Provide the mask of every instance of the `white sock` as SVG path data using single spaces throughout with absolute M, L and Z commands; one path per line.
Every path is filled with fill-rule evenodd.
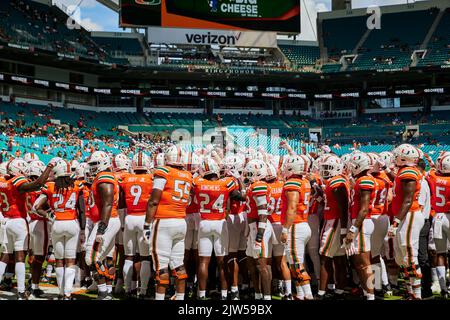
M 381 261 L 380 263 L 376 263 L 371 265 L 372 272 L 374 273 L 374 289 L 376 290 L 380 290 L 382 289 L 381 282 L 381 276 L 382 278 L 381 271 Z
M 53 269 L 53 266 L 51 264 L 47 264 L 46 271 L 46 275 L 47 277 L 51 277 Z
M 231 292 L 233 292 L 234 293 L 239 291 L 237 286 L 231 286 Z
M 33 282 L 31 286 L 32 290 L 35 290 L 39 289 L 39 284 L 35 284 Z
M 284 283 L 285 295 L 293 294 L 292 293 L 292 281 L 290 280 L 285 280 L 283 281 Z
M 369 300 L 375 300 L 375 295 L 374 294 L 370 294 L 368 293 L 366 297 L 368 301 Z
M 104 293 L 102 292 L 107 292 L 107 287 L 106 283 L 102 283 L 104 284 L 98 284 L 97 287 L 99 294 L 100 292 Z
M 321 296 L 325 295 L 326 293 L 326 291 L 322 290 L 318 290 L 318 295 Z
M 271 300 L 271 295 L 264 295 L 263 300 Z
M 226 290 L 221 290 L 221 296 L 226 298 L 228 294 L 228 291 Z
M 312 291 L 311 288 L 310 284 L 306 284 L 301 286 L 305 296 L 305 298 L 309 299 L 313 299 Z
M 81 269 L 78 265 L 74 265 L 75 275 L 74 279 L 75 283 L 79 284 L 82 278 L 81 277 Z
M 387 285 L 389 284 L 387 272 L 386 266 L 384 261 L 380 256 L 381 269 L 382 275 L 381 273 L 382 285 L 388 286 Z
M 176 297 L 175 300 L 180 301 L 184 300 L 185 294 L 186 293 L 176 293 Z
M 445 266 L 438 266 L 437 265 L 436 270 L 437 275 L 441 290 L 447 292 L 446 279 L 446 270 Z
M 142 261 L 141 263 L 140 276 L 140 293 L 143 295 L 145 295 L 147 291 L 149 280 L 150 282 L 151 270 L 150 265 L 150 261 Z
M 302 286 L 296 286 L 297 296 L 299 300 L 304 300 L 305 294 L 304 294 Z
M 138 286 L 138 281 L 131 281 L 131 290 L 135 290 Z
M 133 261 L 131 260 L 126 260 L 124 261 L 123 272 L 124 282 L 125 286 L 125 290 L 126 292 L 130 292 L 131 290 L 131 286 L 133 271 Z
M 165 296 L 165 294 L 159 293 L 155 293 L 155 300 L 164 300 Z
M 421 299 L 421 278 L 411 277 L 411 284 L 413 291 L 415 297 L 419 299 Z
M 64 267 L 56 267 L 55 269 L 57 281 L 58 286 L 59 290 L 59 294 L 62 295 L 64 294 Z
M 432 281 L 434 282 L 438 282 L 439 281 L 437 273 L 436 267 L 432 267 L 434 268 L 431 268 L 432 277 Z
M 263 298 L 263 294 L 261 293 L 255 293 L 255 300 L 262 300 Z
M 106 287 L 108 295 L 109 294 L 113 293 L 112 292 L 112 284 L 107 284 Z
M 3 262 L 0 261 L 0 283 L 3 279 L 4 274 L 5 276 L 6 267 L 7 269 L 7 264 Z
M 199 290 L 198 293 L 198 297 L 200 298 L 204 298 L 206 295 L 206 290 Z
M 335 288 L 335 284 L 328 284 L 327 286 L 329 290 L 333 291 Z
M 22 293 L 25 292 L 25 271 L 26 273 L 25 267 L 25 263 L 23 262 L 16 262 L 15 267 L 15 271 L 17 283 L 17 288 L 18 292 Z
M 65 267 L 64 270 L 64 292 L 65 296 L 70 296 L 72 293 L 73 289 L 74 279 L 75 279 L 77 270 L 76 270 L 75 266 L 71 266 L 69 267 Z

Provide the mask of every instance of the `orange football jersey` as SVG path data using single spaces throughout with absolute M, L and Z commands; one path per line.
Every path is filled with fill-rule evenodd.
M 147 207 L 148 202 L 152 191 L 152 182 L 153 176 L 150 174 L 131 174 L 124 177 L 120 183 L 120 185 L 124 193 L 127 210 L 127 215 L 145 215 Z
M 370 218 L 373 209 L 373 205 L 375 197 L 375 193 L 377 185 L 375 178 L 370 175 L 366 175 L 361 177 L 357 179 L 353 187 L 351 195 L 351 219 L 356 219 L 358 215 L 361 208 L 360 197 L 362 190 L 366 190 L 371 192 L 370 197 L 368 212 L 365 218 Z
M 387 214 L 388 210 L 387 195 L 388 197 L 389 190 L 392 186 L 392 183 L 384 171 L 380 171 L 382 172 L 372 174 L 376 181 L 376 187 L 375 196 L 374 200 L 372 204 L 372 215 Z
M 196 197 L 194 196 L 196 195 L 191 195 L 188 206 L 186 210 L 186 214 L 191 214 L 200 212 L 199 211 L 199 205 Z M 193 178 L 193 184 L 195 184 L 195 181 L 199 179 L 200 177 L 196 176 L 198 177 Z
M 337 201 L 334 194 L 334 190 L 341 187 L 345 187 L 347 194 L 347 200 L 350 196 L 350 188 L 348 180 L 342 175 L 338 175 L 329 179 L 325 181 L 324 200 L 325 204 L 324 205 L 324 220 L 328 220 L 341 218 Z
M 92 185 L 91 190 L 93 194 L 93 198 L 96 206 L 98 209 L 100 216 L 102 209 L 102 200 L 100 194 L 98 190 L 98 186 L 103 183 L 113 184 L 114 188 L 114 195 L 112 207 L 111 217 L 118 217 L 118 208 L 119 192 L 120 192 L 118 179 L 116 175 L 111 172 L 101 172 L 97 174 Z
M 6 181 L 0 182 L 0 210 L 5 218 L 27 218 L 26 199 L 26 194 L 22 194 L 17 190 L 21 185 L 28 182 L 27 178 L 23 175 L 19 175 L 10 179 Z
M 186 210 L 189 202 L 190 192 L 192 184 L 192 175 L 189 171 L 181 170 L 167 166 L 163 166 L 156 169 L 154 173 L 155 179 L 158 177 L 165 179 L 166 181 L 156 212 L 155 217 L 156 219 L 173 218 L 185 218 L 186 214 Z
M 437 213 L 450 213 L 450 176 L 441 176 L 437 174 L 435 170 L 431 170 L 428 175 L 427 179 L 430 185 L 431 193 L 432 194 L 431 201 L 431 205 L 433 210 Z
M 413 197 L 413 202 L 409 211 L 413 212 L 419 210 L 420 206 L 418 202 L 421 186 L 422 175 L 418 169 L 414 167 L 402 167 L 399 171 L 395 179 L 394 184 L 394 193 L 392 203 L 392 212 L 395 217 L 400 211 L 403 201 L 403 192 L 402 181 L 407 180 L 412 180 L 416 181 L 416 186 L 415 191 Z
M 34 204 L 36 200 L 42 192 L 40 189 L 39 191 L 35 191 L 26 193 L 26 206 L 28 214 L 30 218 L 30 220 L 46 220 L 46 218 L 40 216 L 32 212 L 32 209 Z
M 236 215 L 245 212 L 246 205 L 246 201 L 230 200 L 230 201 L 229 214 Z M 235 183 L 239 186 L 239 182 L 234 178 L 235 179 Z
M 270 194 L 269 198 L 268 211 L 269 216 L 268 218 L 271 223 L 277 222 L 275 223 L 277 223 L 281 221 L 281 196 L 283 188 L 284 182 L 282 181 L 276 181 L 274 182 L 269 184 Z
M 267 200 L 268 205 L 270 200 L 269 197 L 270 193 L 270 189 L 267 183 L 262 181 L 257 181 L 250 185 L 247 191 L 246 203 L 247 217 L 250 219 L 254 219 L 258 220 L 259 219 L 257 206 L 254 197 L 265 196 Z
M 56 220 L 72 220 L 77 219 L 78 214 L 76 208 L 78 202 L 78 198 L 81 190 L 79 183 L 75 183 L 73 187 L 62 191 L 56 192 L 55 182 L 48 182 L 42 189 L 42 193 L 46 195 L 49 206 L 54 212 Z
M 311 190 L 310 182 L 306 179 L 293 178 L 286 181 L 283 187 L 281 199 L 281 222 L 284 224 L 286 221 L 286 216 L 288 203 L 287 198 L 286 192 L 291 191 L 297 191 L 299 194 L 299 200 L 294 221 L 295 225 L 297 223 L 307 222 L 307 220 L 309 209 Z
M 213 181 L 200 178 L 194 180 L 193 188 L 196 200 L 199 206 L 199 210 L 202 220 L 223 220 L 226 216 L 226 208 L 230 193 L 238 188 L 233 178 L 225 178 Z

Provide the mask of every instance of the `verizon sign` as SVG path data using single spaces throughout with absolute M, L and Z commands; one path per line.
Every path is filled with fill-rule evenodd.
M 148 30 L 148 42 L 158 44 L 173 44 L 196 45 L 219 45 L 233 47 L 248 47 L 271 48 L 277 47 L 276 32 L 239 31 L 217 30 L 190 29 L 172 28 L 164 28 L 150 27 Z

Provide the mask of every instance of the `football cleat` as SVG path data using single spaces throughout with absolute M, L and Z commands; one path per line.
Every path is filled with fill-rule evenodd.
M 29 292 L 29 298 L 31 299 L 35 299 L 44 298 L 42 297 L 46 294 L 45 293 L 42 289 L 31 289 Z
M 293 298 L 292 294 L 288 294 L 290 295 L 284 295 L 282 298 L 282 300 L 293 300 Z
M 27 292 L 26 291 L 24 292 L 18 292 L 16 296 L 17 296 L 17 300 L 28 300 L 28 296 L 29 297 Z
M 5 278 L 0 284 L 0 291 L 11 291 L 13 287 L 12 280 L 11 278 Z

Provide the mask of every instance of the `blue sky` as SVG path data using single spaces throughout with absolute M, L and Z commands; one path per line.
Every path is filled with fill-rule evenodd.
M 118 14 L 101 4 L 95 0 L 53 0 L 54 4 L 56 2 L 69 6 L 76 6 L 81 1 L 80 7 L 80 16 L 81 24 L 87 29 L 91 31 L 106 31 L 119 32 L 124 30 L 118 27 Z M 306 10 L 302 10 L 302 33 L 299 39 L 308 40 L 315 40 L 315 19 L 319 11 L 329 11 L 331 7 L 331 0 L 301 0 L 302 7 L 308 7 L 309 17 L 312 21 L 313 27 L 311 24 L 306 13 Z M 366 7 L 370 5 L 388 5 L 403 3 L 401 4 L 407 3 L 407 0 L 352 0 L 352 4 L 354 8 Z M 409 2 L 414 2 L 414 0 L 409 0 Z

